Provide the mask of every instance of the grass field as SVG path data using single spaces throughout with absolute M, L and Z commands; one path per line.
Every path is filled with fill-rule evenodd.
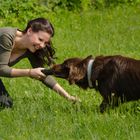
M 99 93 L 95 92 L 92 88 L 85 91 L 75 86 L 70 86 L 67 81 L 61 79 L 57 79 L 60 84 L 72 95 L 78 96 L 82 101 L 81 103 L 73 104 L 67 101 L 37 81 L 29 78 L 15 78 L 11 79 L 3 78 L 7 88 L 14 101 L 14 105 L 12 109 L 5 109 L 0 111 L 0 140 L 140 140 L 140 101 L 134 102 L 126 103 L 115 109 L 103 114 L 100 113 L 98 108 L 102 99 Z M 55 37 L 53 38 L 53 42 L 56 49 L 56 54 L 58 58 L 56 61 L 57 63 L 62 62 L 65 58 L 78 56 L 81 57 L 85 57 L 91 54 L 94 56 L 101 55 L 110 55 L 119 54 L 135 58 L 140 60 L 140 7 L 124 7 L 122 8 L 118 8 L 99 11 L 93 10 L 82 13 L 75 13 L 61 12 L 50 15 L 50 18 L 55 27 Z M 24 68 L 31 67 L 26 59 L 15 66 Z

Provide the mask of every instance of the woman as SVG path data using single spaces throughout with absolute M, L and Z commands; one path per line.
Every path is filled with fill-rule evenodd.
M 53 63 L 53 60 L 55 52 L 52 46 L 51 40 L 51 36 L 52 38 L 54 34 L 54 29 L 52 25 L 47 19 L 42 18 L 38 18 L 32 20 L 28 22 L 27 26 L 24 31 L 22 31 L 16 28 L 8 27 L 0 28 L 0 76 L 3 77 L 29 77 L 34 78 L 41 81 L 48 87 L 52 89 L 58 93 L 62 96 L 71 101 L 77 101 L 78 99 L 74 97 L 69 95 L 51 76 L 45 76 L 41 71 L 43 68 L 45 64 L 50 65 Z M 0 105 L 3 107 L 12 107 L 13 102 L 8 93 L 1 79 L 0 80 Z M 28 58 L 33 68 L 31 69 L 19 69 L 14 68 L 10 67 L 12 66 L 24 58 Z

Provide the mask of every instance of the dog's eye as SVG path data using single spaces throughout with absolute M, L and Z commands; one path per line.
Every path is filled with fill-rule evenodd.
M 61 68 L 64 70 L 67 70 L 65 71 L 69 70 L 69 66 L 67 64 L 63 64 Z
M 63 68 L 67 67 L 67 64 L 65 62 L 61 65 Z

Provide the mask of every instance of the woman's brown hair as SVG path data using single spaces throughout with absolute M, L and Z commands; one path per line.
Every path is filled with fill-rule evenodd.
M 54 35 L 54 29 L 52 25 L 49 21 L 50 20 L 48 20 L 44 18 L 37 18 L 35 19 L 34 19 L 28 22 L 27 26 L 23 32 L 23 34 L 24 32 L 25 34 L 30 27 L 33 31 L 34 32 L 44 31 L 50 34 L 52 38 Z M 55 50 L 52 44 L 51 39 L 46 46 L 45 48 L 41 49 L 36 51 L 33 55 L 35 55 L 40 62 L 41 63 L 43 63 L 40 65 L 46 65 L 44 64 L 51 65 L 53 63 L 54 63 L 55 54 Z

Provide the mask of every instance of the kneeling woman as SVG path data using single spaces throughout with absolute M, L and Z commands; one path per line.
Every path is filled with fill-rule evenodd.
M 51 76 L 46 76 L 40 71 L 45 68 L 43 68 L 45 64 L 50 65 L 52 64 L 55 52 L 52 46 L 51 40 L 51 36 L 52 38 L 54 34 L 54 29 L 52 25 L 47 19 L 43 18 L 37 18 L 28 22 L 27 26 L 24 31 L 19 30 L 19 29 L 11 27 L 6 27 L 0 28 L 0 77 L 31 77 L 43 82 L 46 86 L 52 89 L 68 100 L 72 101 L 76 101 L 80 100 L 74 97 L 75 96 L 70 96 Z M 1 79 L 0 80 L 0 105 L 4 107 L 12 107 L 13 103 Z M 13 68 L 10 66 L 12 66 L 24 58 L 28 58 L 33 68 L 31 69 L 21 69 Z

